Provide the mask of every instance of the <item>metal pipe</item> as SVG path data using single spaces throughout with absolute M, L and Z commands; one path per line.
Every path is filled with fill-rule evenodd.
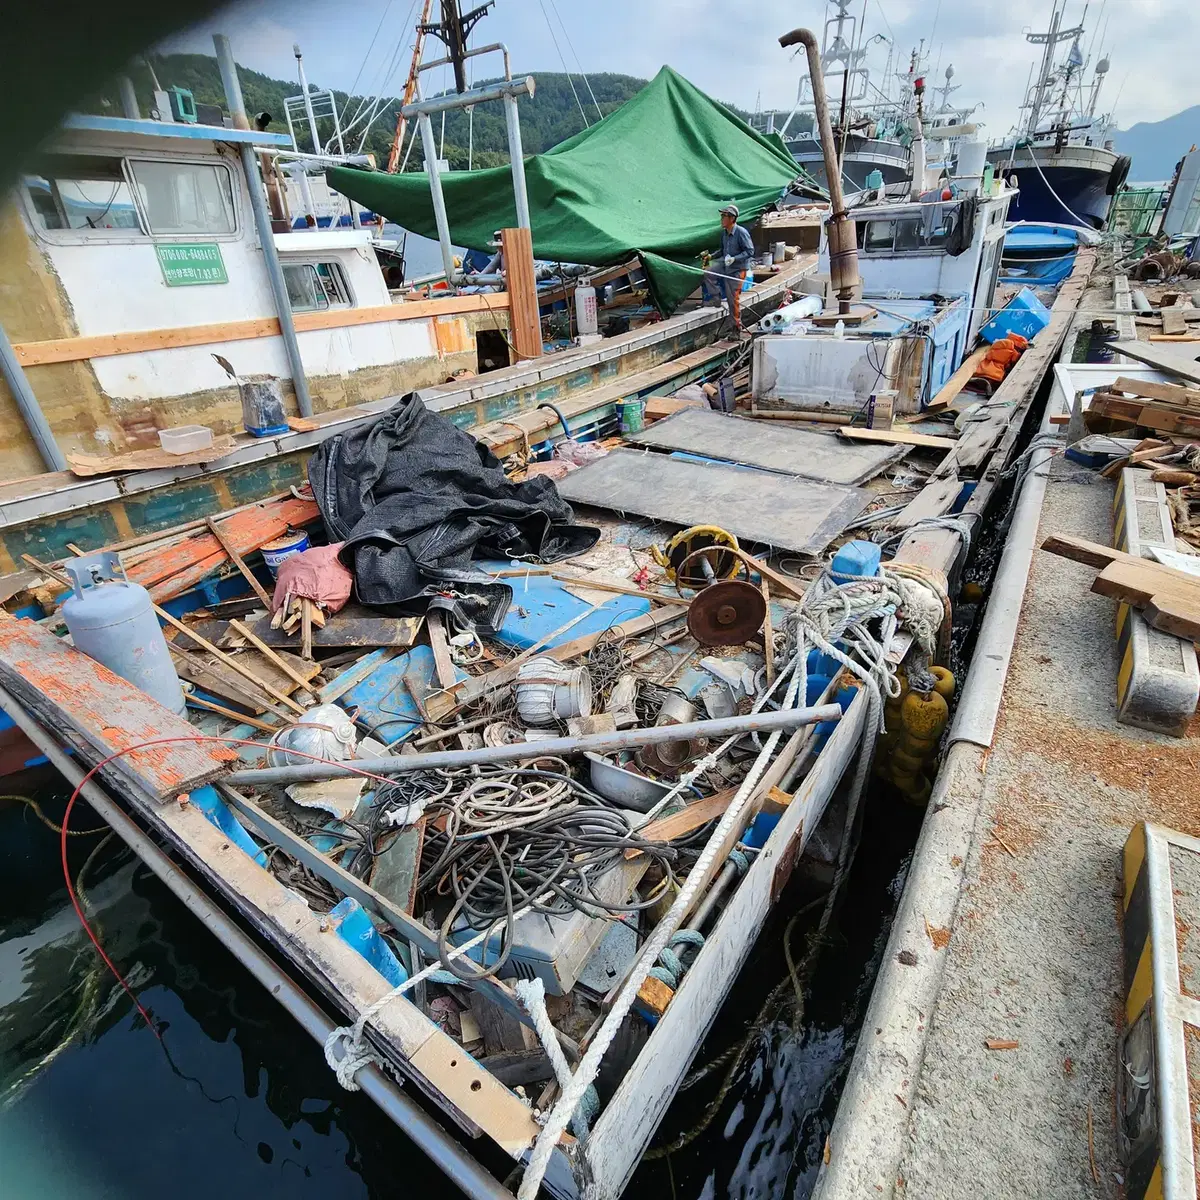
M 780 45 L 785 48 L 801 43 L 806 49 L 813 92 L 813 99 L 831 203 L 829 226 L 830 265 L 831 283 L 839 298 L 839 310 L 847 313 L 861 286 L 859 276 L 854 219 L 847 214 L 835 143 L 824 84 L 823 65 L 816 37 L 809 29 L 797 28 L 779 38 Z
M 300 414 L 305 417 L 313 416 L 312 402 L 296 336 L 291 306 L 276 247 L 262 178 L 253 147 L 247 143 L 240 143 L 239 150 L 257 232 L 271 289 Z M 216 34 L 213 40 L 226 98 L 234 124 L 247 120 L 244 102 L 228 36 Z
M 118 78 L 118 88 L 124 116 L 129 119 L 138 120 L 142 118 L 134 86 L 129 76 L 121 74 Z
M 425 114 L 434 115 L 445 111 L 468 107 L 475 104 L 502 98 L 506 96 L 534 95 L 536 86 L 533 76 L 527 76 L 521 79 L 501 81 L 458 94 L 449 94 L 415 101 L 401 109 L 401 115 L 409 119 Z
M 466 51 L 462 56 L 463 60 L 499 50 L 503 55 L 505 80 L 512 80 L 509 51 L 504 43 L 494 43 Z M 438 67 L 452 64 L 455 60 L 447 56 L 420 64 L 419 71 L 423 72 Z
M 306 169 L 303 163 L 283 162 L 282 167 L 284 173 L 297 181 L 301 195 L 301 201 L 306 215 L 311 215 L 315 227 L 317 217 L 314 199 Z
M 451 286 L 454 281 L 454 270 L 453 253 L 444 196 L 442 188 L 435 141 L 430 115 L 425 112 L 417 113 L 425 160 L 425 165 L 429 178 L 431 194 L 446 282 Z
M 842 718 L 840 706 L 833 704 L 739 716 L 576 737 L 561 737 L 503 746 L 359 760 L 344 764 L 307 763 L 303 765 L 233 771 L 224 781 L 232 786 L 278 784 L 344 777 L 357 771 L 389 776 L 430 769 L 501 763 L 546 756 L 623 749 L 701 738 L 721 738 L 737 734 L 786 730 Z
M 369 154 L 336 155 L 332 154 L 310 154 L 285 148 L 271 147 L 260 151 L 263 155 L 278 158 L 308 162 L 316 164 L 372 166 L 376 156 Z
M 319 1044 L 324 1044 L 335 1024 L 292 979 L 201 891 L 93 780 L 82 785 L 81 794 L 109 826 L 183 904 Z M 359 1069 L 354 1077 L 364 1093 L 468 1196 L 502 1200 L 512 1200 L 511 1194 L 373 1063 Z M 0 705 L 72 786 L 79 786 L 86 772 L 73 761 L 9 693 L 0 688 Z
M 213 40 L 221 80 L 234 128 L 248 130 L 250 126 L 230 42 L 228 36 L 223 34 L 213 34 Z
M 293 50 L 297 63 L 298 77 L 302 92 L 314 153 L 320 154 L 321 146 L 317 125 L 308 84 L 303 66 L 301 50 L 298 43 L 294 43 Z
M 0 371 L 21 413 L 27 428 L 37 447 L 43 462 L 48 471 L 67 471 L 68 464 L 54 437 L 53 433 L 30 385 L 4 328 L 0 324 Z
M 531 224 L 518 109 L 515 95 L 507 93 L 503 96 L 508 137 L 516 217 L 518 227 L 531 229 Z M 532 97 L 533 89 L 531 85 L 528 92 Z

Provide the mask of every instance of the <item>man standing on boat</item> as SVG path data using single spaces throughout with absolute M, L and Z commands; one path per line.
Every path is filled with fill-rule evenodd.
M 721 294 L 727 302 L 735 328 L 741 328 L 740 314 L 741 292 L 746 274 L 753 262 L 754 250 L 750 232 L 736 223 L 741 212 L 735 203 L 729 203 L 720 209 L 722 231 L 720 249 L 715 259 L 706 251 L 703 257 L 705 271 L 702 282 L 702 296 L 705 301 L 713 301 Z

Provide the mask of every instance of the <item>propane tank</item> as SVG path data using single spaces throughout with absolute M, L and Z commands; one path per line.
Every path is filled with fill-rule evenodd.
M 596 291 L 585 277 L 581 282 L 581 286 L 576 287 L 574 295 L 575 301 L 577 330 L 580 335 L 595 335 L 599 333 Z
M 62 604 L 62 614 L 75 647 L 155 699 L 159 703 L 179 715 L 185 711 L 185 697 L 172 662 L 163 631 L 154 612 L 149 593 L 139 584 L 126 580 L 116 554 L 103 553 L 70 560 L 64 568 L 73 581 L 73 594 Z

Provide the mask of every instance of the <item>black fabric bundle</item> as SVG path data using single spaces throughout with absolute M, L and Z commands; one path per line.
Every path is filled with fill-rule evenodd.
M 555 562 L 590 550 L 600 536 L 597 529 L 572 524 L 572 511 L 549 478 L 537 477 L 516 485 L 507 479 L 500 463 L 488 449 L 440 415 L 429 411 L 414 392 L 407 394 L 372 424 L 329 438 L 313 453 L 307 473 L 331 539 L 345 542 L 340 558 L 355 576 L 357 597 L 362 603 L 381 606 L 398 604 L 418 596 L 430 582 L 467 568 L 472 557 L 515 558 Z

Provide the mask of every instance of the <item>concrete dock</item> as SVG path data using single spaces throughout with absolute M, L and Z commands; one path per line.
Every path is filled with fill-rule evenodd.
M 874 1196 L 937 1198 L 1114 1197 L 1133 1193 L 1118 1155 L 1118 1044 L 1124 1031 L 1127 984 L 1122 947 L 1122 849 L 1132 827 L 1144 820 L 1200 836 L 1200 720 L 1193 719 L 1182 738 L 1162 735 L 1117 723 L 1116 604 L 1089 591 L 1096 570 L 1036 549 L 1050 534 L 1069 534 L 1112 546 L 1114 483 L 1058 455 L 1023 502 L 1030 568 L 1023 597 L 992 594 L 992 605 L 1008 603 L 1016 628 L 990 739 L 955 740 L 945 758 L 814 1193 L 821 1200 Z M 1019 511 L 1010 543 L 1021 535 Z

